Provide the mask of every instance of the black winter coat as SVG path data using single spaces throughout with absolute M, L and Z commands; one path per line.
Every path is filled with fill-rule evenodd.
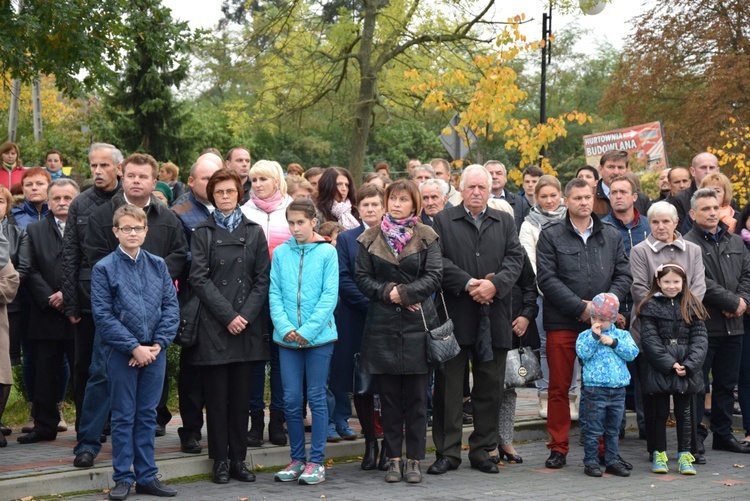
M 706 292 L 703 299 L 703 303 L 710 317 L 705 321 L 709 337 L 744 335 L 743 317 L 726 317 L 722 311 L 734 312 L 738 308 L 741 297 L 750 306 L 750 255 L 740 235 L 730 234 L 724 224 L 720 223 L 722 234 L 718 243 L 704 232 L 697 224 L 683 238 L 696 244 L 701 248 L 706 276 Z
M 141 248 L 165 260 L 172 280 L 177 280 L 183 272 L 187 258 L 188 248 L 182 224 L 174 213 L 152 196 L 149 205 L 144 209 L 147 216 L 148 232 Z M 88 228 L 84 243 L 86 255 L 92 267 L 100 260 L 115 250 L 120 243 L 112 230 L 113 217 L 116 210 L 127 203 L 122 191 L 111 198 L 109 202 L 95 209 L 90 215 Z
M 84 248 L 84 241 L 87 233 L 89 217 L 96 208 L 105 203 L 110 201 L 113 196 L 120 191 L 120 182 L 113 191 L 107 192 L 95 186 L 83 192 L 74 199 L 69 208 L 64 239 L 64 244 L 62 265 L 63 271 L 63 289 L 65 315 L 78 317 L 82 312 L 91 314 L 90 289 L 92 264 L 88 260 Z
M 198 341 L 188 354 L 188 363 L 195 365 L 219 365 L 240 362 L 269 360 L 268 325 L 263 307 L 267 300 L 270 278 L 270 262 L 267 242 L 261 227 L 243 217 L 238 227 L 231 233 L 215 224 L 215 220 L 212 216 L 196 226 L 191 239 L 192 262 L 189 279 L 192 290 L 201 300 L 201 309 L 198 327 Z M 247 327 L 239 335 L 232 335 L 226 328 L 239 314 L 248 321 Z
M 697 393 L 704 390 L 705 385 L 702 369 L 708 346 L 708 340 L 704 321 L 694 318 L 691 325 L 686 324 L 682 318 L 680 303 L 682 294 L 672 299 L 662 296 L 655 296 L 644 304 L 639 314 L 641 325 L 641 337 L 642 351 L 648 363 L 642 365 L 643 369 L 640 374 L 643 393 Z M 683 377 L 678 376 L 673 368 L 675 361 L 686 367 L 687 376 Z
M 518 280 L 512 289 L 512 317 L 511 321 L 521 316 L 530 320 L 525 334 L 520 338 L 514 334 L 512 346 L 514 349 L 519 347 L 519 341 L 523 341 L 523 346 L 538 349 L 540 346 L 540 340 L 536 320 L 539 310 L 537 301 L 538 293 L 536 278 L 534 271 L 529 259 L 524 250 L 524 265 Z
M 443 268 L 437 236 L 433 230 L 421 223 L 417 223 L 411 238 L 397 258 L 391 251 L 379 226 L 369 228 L 358 239 L 360 246 L 356 259 L 355 280 L 360 291 L 370 299 L 361 350 L 363 371 L 372 374 L 426 374 L 429 369 L 426 357 L 426 333 L 423 316 L 429 329 L 437 327 L 439 322 L 432 296 L 439 289 Z M 398 291 L 403 303 L 395 304 L 390 301 L 389 295 L 394 286 Z M 421 302 L 422 311 L 409 311 L 406 307 Z
M 61 264 L 63 249 L 63 239 L 51 211 L 39 222 L 30 223 L 27 227 L 31 252 L 31 263 L 30 272 L 26 282 L 26 287 L 31 299 L 31 312 L 29 328 L 27 335 L 29 339 L 44 339 L 59 340 L 72 338 L 72 326 L 64 314 L 49 305 L 49 297 L 62 289 L 63 273 Z
M 30 270 L 31 252 L 27 231 L 9 220 L 3 221 L 3 231 L 9 243 L 9 255 L 11 261 L 19 275 L 21 285 L 13 301 L 7 305 L 7 312 L 12 313 L 20 311 L 25 308 L 28 309 L 28 297 L 24 290 L 24 287 Z
M 591 300 L 599 293 L 607 292 L 615 294 L 622 304 L 632 284 L 629 261 L 625 252 L 620 232 L 611 224 L 602 222 L 593 213 L 593 230 L 586 243 L 575 231 L 567 213 L 564 218 L 553 223 L 541 231 L 537 246 L 537 279 L 540 290 L 544 296 L 543 321 L 545 330 L 571 330 L 575 332 L 582 332 L 591 326 L 578 320 L 585 308 L 584 300 Z
M 521 272 L 524 260 L 524 251 L 519 241 L 516 227 L 513 217 L 503 212 L 487 207 L 479 230 L 475 225 L 461 202 L 459 206 L 441 211 L 435 218 L 433 227 L 438 235 L 443 257 L 443 287 L 448 310 L 455 327 L 454 332 L 461 347 L 473 347 L 479 326 L 481 305 L 473 300 L 465 288 L 470 279 L 484 279 L 488 274 L 495 273 L 490 280 L 496 288 L 496 295 L 490 306 L 490 319 L 492 347 L 496 349 L 512 349 L 511 306 L 509 295 Z

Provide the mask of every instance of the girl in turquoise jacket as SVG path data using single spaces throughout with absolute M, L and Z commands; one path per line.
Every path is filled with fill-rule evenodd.
M 329 241 L 314 232 L 317 222 L 315 206 L 309 199 L 297 199 L 288 206 L 286 214 L 292 238 L 275 249 L 272 260 L 269 298 L 271 314 L 274 327 L 273 340 L 278 344 L 286 419 L 291 449 L 291 464 L 274 476 L 277 481 L 297 481 L 301 484 L 316 484 L 325 480 L 324 453 L 327 435 L 328 415 L 326 392 L 330 361 L 337 336 L 334 313 L 338 297 L 339 272 L 337 252 Z M 303 378 L 307 383 L 307 398 L 312 412 L 312 431 L 309 461 L 306 456 L 303 417 Z

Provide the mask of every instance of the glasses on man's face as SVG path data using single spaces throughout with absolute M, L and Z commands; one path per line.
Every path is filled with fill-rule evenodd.
M 126 234 L 132 234 L 130 233 L 140 234 L 144 232 L 146 228 L 145 226 L 124 226 L 122 227 L 115 227 L 117 228 L 119 232 Z
M 230 197 L 237 194 L 239 190 L 232 188 L 224 190 L 215 190 L 214 192 L 214 196 L 222 197 L 226 195 L 226 196 L 230 196 Z

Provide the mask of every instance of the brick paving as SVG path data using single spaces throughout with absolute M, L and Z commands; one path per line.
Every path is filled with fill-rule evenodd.
M 562 470 L 550 470 L 543 468 L 546 457 L 544 422 L 537 418 L 535 389 L 519 390 L 517 409 L 517 440 L 533 440 L 516 446 L 525 461 L 522 465 L 504 465 L 499 475 L 489 475 L 470 469 L 466 460 L 459 469 L 442 476 L 426 476 L 420 485 L 385 484 L 382 471 L 366 472 L 360 470 L 358 462 L 336 463 L 329 469 L 327 482 L 317 486 L 300 486 L 273 482 L 273 472 L 258 473 L 258 481 L 252 484 L 231 483 L 223 487 L 204 481 L 176 484 L 181 499 L 214 500 L 335 499 L 346 500 L 389 499 L 408 500 L 477 499 L 496 496 L 530 499 L 630 499 L 685 497 L 707 500 L 722 499 L 750 499 L 750 455 L 711 451 L 708 438 L 708 465 L 698 466 L 697 477 L 685 477 L 675 473 L 676 460 L 670 460 L 671 474 L 658 476 L 650 473 L 644 441 L 637 440 L 637 431 L 630 429 L 621 446 L 622 455 L 636 466 L 628 479 L 609 477 L 594 479 L 584 476 L 582 464 L 583 450 L 573 438 L 567 467 Z M 81 470 L 72 466 L 75 435 L 72 431 L 60 434 L 56 441 L 23 446 L 15 441 L 20 434 L 14 430 L 5 449 L 0 449 L 0 501 L 34 495 L 100 489 L 97 493 L 69 497 L 76 500 L 97 500 L 106 498 L 101 489 L 111 484 L 111 445 L 105 444 L 93 470 Z M 177 415 L 167 427 L 167 435 L 156 439 L 156 453 L 160 468 L 167 479 L 208 472 L 211 464 L 205 453 L 197 457 L 180 453 L 177 432 L 180 421 Z M 284 465 L 288 460 L 288 447 L 267 446 L 249 450 L 248 464 Z M 350 456 L 363 450 L 364 440 L 350 443 L 333 444 L 327 448 L 328 456 Z M 674 450 L 674 430 L 669 430 L 670 447 Z M 428 454 L 423 471 L 434 459 L 434 454 Z M 351 419 L 352 428 L 358 429 L 357 419 Z M 74 481 L 85 476 L 88 482 Z M 133 499 L 146 498 L 132 494 Z M 433 445 L 428 437 L 428 448 Z

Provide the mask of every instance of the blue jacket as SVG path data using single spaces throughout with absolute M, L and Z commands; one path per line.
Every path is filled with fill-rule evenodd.
M 334 311 L 338 300 L 339 278 L 338 256 L 335 248 L 327 241 L 318 241 L 299 245 L 293 237 L 275 249 L 272 260 L 269 296 L 271 316 L 274 327 L 273 339 L 277 344 L 290 348 L 300 348 L 296 343 L 286 343 L 282 338 L 294 330 L 310 343 L 307 347 L 318 346 L 336 341 L 338 336 L 334 318 Z
M 593 386 L 611 388 L 619 388 L 627 386 L 630 382 L 630 374 L 625 362 L 634 360 L 639 351 L 629 332 L 616 328 L 613 323 L 609 328 L 601 333 L 617 340 L 613 347 L 604 345 L 593 335 L 592 330 L 588 329 L 580 333 L 576 343 L 576 352 L 583 362 L 583 382 L 585 386 Z
M 193 193 L 189 192 L 184 199 L 177 201 L 170 208 L 182 223 L 188 245 L 190 247 L 192 233 L 197 225 L 205 220 L 210 215 L 210 211 L 206 206 L 196 199 Z M 188 258 L 188 266 L 189 268 L 190 255 Z
M 43 219 L 49 211 L 48 204 L 44 201 L 41 211 L 37 211 L 35 204 L 24 199 L 24 203 L 11 209 L 11 212 L 13 219 L 18 226 L 24 229 L 31 223 L 39 221 Z
M 127 354 L 141 344 L 160 344 L 163 350 L 169 346 L 176 334 L 180 320 L 176 291 L 164 260 L 141 249 L 135 260 L 118 247 L 116 250 L 99 261 L 92 269 L 91 286 L 92 313 L 97 333 L 105 345 Z
M 629 256 L 632 248 L 646 239 L 651 232 L 650 226 L 646 217 L 639 213 L 637 209 L 634 208 L 635 214 L 634 220 L 628 225 L 623 224 L 620 220 L 615 217 L 613 211 L 601 219 L 603 222 L 607 222 L 615 226 L 621 233 L 626 255 Z

